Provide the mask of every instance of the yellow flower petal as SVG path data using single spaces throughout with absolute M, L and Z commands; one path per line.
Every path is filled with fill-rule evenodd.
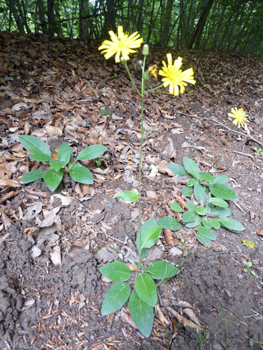
M 99 50 L 103 50 L 102 53 L 106 57 L 104 58 L 108 59 L 114 55 L 115 55 L 115 61 L 116 63 L 120 62 L 120 57 L 123 57 L 126 61 L 129 60 L 129 54 L 136 52 L 135 48 L 139 48 L 142 44 L 143 40 L 138 32 L 133 33 L 130 37 L 128 34 L 123 33 L 123 27 L 118 25 L 117 35 L 112 31 L 108 31 L 112 41 L 105 40 L 99 48 Z
M 169 93 L 178 96 L 179 94 L 179 86 L 180 88 L 180 93 L 184 93 L 185 89 L 185 86 L 187 86 L 187 83 L 195 84 L 196 82 L 194 79 L 194 72 L 192 68 L 188 69 L 187 70 L 182 72 L 181 68 L 182 64 L 182 58 L 180 57 L 172 63 L 172 55 L 173 54 L 169 53 L 167 55 L 167 59 L 168 65 L 163 60 L 162 64 L 163 64 L 162 70 L 159 71 L 159 75 L 163 76 L 164 78 L 162 80 L 164 87 L 168 86 L 169 84 Z
M 243 127 L 245 126 L 245 122 L 249 122 L 250 121 L 246 118 L 247 116 L 247 115 L 243 109 L 243 108 L 238 109 L 235 107 L 230 109 L 232 113 L 228 113 L 228 117 L 234 118 L 233 124 L 238 126 L 239 129 L 241 124 L 242 128 Z

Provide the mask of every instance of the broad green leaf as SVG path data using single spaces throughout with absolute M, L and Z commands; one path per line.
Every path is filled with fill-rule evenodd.
M 63 168 L 64 167 L 70 162 L 72 158 L 72 154 L 68 151 L 69 152 L 66 152 L 62 155 L 60 160 L 63 164 Z
M 101 156 L 107 149 L 107 147 L 102 145 L 91 145 L 80 152 L 76 160 L 90 160 Z
M 203 218 L 202 221 L 201 221 L 204 227 L 211 228 L 212 226 L 209 221 L 209 220 Z
M 47 154 L 40 151 L 39 151 L 35 153 L 30 157 L 31 160 L 42 161 L 48 161 L 52 160 L 52 157 L 48 155 Z
M 178 268 L 171 264 L 166 262 L 161 261 L 157 261 L 148 266 L 147 271 L 148 272 L 150 272 L 150 276 L 154 279 L 159 279 L 161 280 L 173 277 L 179 273 L 179 268 Z
M 74 181 L 84 184 L 93 184 L 93 178 L 91 173 L 90 170 L 83 166 L 79 164 L 75 164 L 69 167 L 69 174 Z
M 149 274 L 145 273 L 142 274 L 136 277 L 135 282 L 135 289 L 140 299 L 148 305 L 154 307 L 156 306 L 157 300 L 157 292 L 156 285 L 154 281 L 150 276 Z
M 192 178 L 187 182 L 187 186 L 192 187 L 195 185 L 196 181 L 196 179 Z
M 133 291 L 129 300 L 129 310 L 132 318 L 135 324 L 143 335 L 148 338 L 151 334 L 153 323 L 153 317 L 154 319 L 153 311 L 153 307 L 150 306 L 145 303 L 139 298 L 137 292 Z
M 44 181 L 49 189 L 52 191 L 54 191 L 59 185 L 63 177 L 63 171 L 61 168 L 59 171 L 55 172 L 54 169 L 50 169 L 46 171 L 43 176 Z
M 188 173 L 192 174 L 195 178 L 199 179 L 200 177 L 200 172 L 201 172 L 197 164 L 191 159 L 187 157 L 183 157 L 183 163 L 185 168 Z
M 125 201 L 126 202 L 133 202 L 138 200 L 139 198 L 138 192 L 136 191 L 127 191 L 123 192 L 117 195 L 116 198 L 119 198 Z
M 181 226 L 177 219 L 176 219 L 172 217 L 161 217 L 157 222 L 157 224 L 162 226 L 165 229 L 172 230 L 174 231 L 180 229 Z
M 40 169 L 37 169 L 33 170 L 27 173 L 23 176 L 22 181 L 25 184 L 30 183 L 39 179 L 42 179 L 44 174 L 44 172 Z
M 228 200 L 237 200 L 238 198 L 236 194 L 233 190 L 231 190 L 227 184 L 216 183 L 212 186 L 211 190 L 211 194 L 216 197 Z
M 187 202 L 186 204 L 187 208 L 191 210 L 195 210 L 197 207 L 194 203 L 190 202 Z
M 101 314 L 103 315 L 107 315 L 116 311 L 122 307 L 126 302 L 128 299 L 130 295 L 130 285 L 125 282 L 118 282 L 112 286 L 107 293 L 104 299 L 102 306 Z
M 119 262 L 113 262 L 102 266 L 100 269 L 100 273 L 101 271 L 102 275 L 113 281 L 118 282 L 120 282 L 125 281 L 129 279 L 131 275 L 131 272 L 128 266 L 123 263 Z
M 206 215 L 207 213 L 207 209 L 205 207 L 201 206 L 197 208 L 196 207 L 195 212 L 199 215 Z
M 235 233 L 239 233 L 244 230 L 245 230 L 245 227 L 238 221 L 237 220 L 226 217 L 219 217 L 218 220 L 222 226 L 231 231 Z
M 216 229 L 219 229 L 220 227 L 220 222 L 218 220 L 214 219 L 208 219 L 208 221 L 211 226 L 212 227 Z
M 219 175 L 214 178 L 214 183 L 221 183 L 221 184 L 226 182 L 228 180 L 228 176 L 226 175 Z
M 202 185 L 197 181 L 195 184 L 194 189 L 194 195 L 197 201 L 200 203 L 204 204 L 206 202 L 207 198 L 206 193 Z
M 49 163 L 52 168 L 56 171 L 58 171 L 63 168 L 64 164 L 65 163 L 63 163 L 58 160 L 51 159 Z
M 192 222 L 190 221 L 195 221 L 198 217 L 198 215 L 194 212 L 196 211 L 190 210 L 186 211 L 183 215 L 182 220 L 184 223 Z
M 211 240 L 216 240 L 216 236 L 212 230 L 206 227 L 200 226 L 199 226 L 197 230 L 200 235 L 205 238 Z
M 210 183 L 214 181 L 214 177 L 212 175 L 208 173 L 201 173 L 200 178 L 201 179 L 209 183 Z
M 195 227 L 200 225 L 200 224 L 202 220 L 200 219 L 202 218 L 198 216 L 194 221 L 191 221 L 187 223 L 186 224 L 185 226 L 189 228 Z
M 181 193 L 187 197 L 191 197 L 191 196 L 193 193 L 193 188 L 186 186 L 187 187 L 183 187 L 181 190 Z
M 229 208 L 215 207 L 210 210 L 212 211 L 207 214 L 210 216 L 216 216 L 225 217 L 230 215 L 231 214 L 231 210 Z
M 47 144 L 43 141 L 35 137 L 27 135 L 20 135 L 19 138 L 19 140 L 23 146 L 26 150 L 32 153 L 44 154 L 48 156 L 51 157 L 51 152 Z M 50 160 L 50 158 L 49 159 L 46 160 Z M 39 159 L 34 159 L 37 160 Z
M 144 223 L 141 227 L 141 231 L 138 232 L 136 240 L 137 248 L 139 253 L 141 253 L 142 258 L 146 257 L 147 255 L 145 249 L 141 249 L 140 246 L 140 238 L 141 234 L 142 234 L 149 228 L 157 225 L 156 219 L 152 218 L 150 219 L 149 219 L 145 222 Z
M 73 153 L 71 148 L 68 143 L 64 142 L 59 148 L 58 152 L 57 153 L 58 159 L 62 161 L 62 158 L 64 154 L 69 152 L 70 156 L 70 159 L 69 160 L 70 162 L 73 156 Z
M 217 206 L 222 207 L 228 207 L 228 203 L 222 199 L 220 198 L 218 198 L 214 197 L 216 198 L 211 198 L 209 202 L 210 202 Z
M 211 240 L 204 237 L 198 234 L 195 234 L 195 236 L 199 242 L 205 246 L 210 248 L 211 246 Z
M 153 246 L 158 238 L 162 230 L 162 226 L 160 225 L 156 225 L 149 228 L 141 234 L 141 249 L 145 248 L 149 248 Z
M 184 211 L 178 203 L 172 203 L 171 205 L 171 209 L 176 212 L 183 212 Z
M 170 163 L 166 165 L 168 166 L 168 168 L 176 175 L 180 177 L 181 176 L 189 176 L 189 175 L 183 167 L 179 165 Z

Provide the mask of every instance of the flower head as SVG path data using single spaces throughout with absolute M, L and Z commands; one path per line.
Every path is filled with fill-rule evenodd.
M 131 36 L 123 32 L 123 27 L 118 25 L 118 34 L 116 35 L 113 31 L 109 31 L 110 36 L 112 41 L 105 40 L 99 48 L 99 50 L 103 50 L 101 54 L 105 54 L 105 59 L 108 59 L 114 55 L 115 55 L 115 61 L 116 63 L 120 62 L 120 57 L 123 57 L 125 61 L 129 60 L 129 54 L 137 52 L 133 48 L 138 48 L 142 45 L 143 40 L 138 32 L 133 33 Z
M 177 96 L 179 95 L 179 86 L 180 88 L 180 93 L 184 93 L 186 84 L 188 83 L 195 84 L 196 82 L 193 76 L 194 72 L 192 68 L 183 71 L 179 68 L 182 66 L 182 58 L 180 57 L 172 63 L 172 57 L 171 53 L 168 53 L 167 56 L 168 65 L 167 67 L 166 62 L 163 61 L 163 68 L 159 72 L 160 76 L 161 75 L 165 77 L 162 79 L 164 87 L 168 86 L 169 84 L 169 93 L 174 95 Z
M 239 129 L 241 124 L 242 128 L 243 127 L 245 126 L 245 122 L 249 122 L 250 121 L 246 118 L 247 116 L 247 115 L 243 109 L 243 108 L 238 109 L 235 107 L 236 108 L 231 108 L 231 112 L 233 113 L 228 113 L 228 116 L 235 119 L 233 122 L 233 124 L 238 126 Z

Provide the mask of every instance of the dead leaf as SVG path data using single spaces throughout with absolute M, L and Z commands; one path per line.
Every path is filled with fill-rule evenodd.
M 176 317 L 179 322 L 185 327 L 190 327 L 195 329 L 197 333 L 199 332 L 199 328 L 197 324 L 196 324 L 190 320 L 181 315 L 173 309 L 170 307 L 168 306 L 166 307 L 169 312 L 171 312 L 172 315 Z
M 181 243 L 180 242 L 175 236 L 174 233 L 170 230 L 165 230 L 165 236 L 167 243 L 173 246 L 177 246 Z
M 185 308 L 184 310 L 183 308 L 183 312 L 194 322 L 198 325 L 200 326 L 200 323 L 198 319 L 191 308 Z
M 155 309 L 157 312 L 159 319 L 165 329 L 166 328 L 170 325 L 170 323 L 164 315 L 158 303 L 155 308 Z
M 184 200 L 178 195 L 175 196 L 177 201 L 183 209 L 189 210 L 188 209 Z
M 256 231 L 257 235 L 263 236 L 263 229 L 261 228 Z
M 52 253 L 50 253 L 50 256 L 52 261 L 55 266 L 60 265 L 61 265 L 61 250 L 59 246 L 55 246 Z
M 57 136 L 61 136 L 62 134 L 62 129 L 59 127 L 52 126 L 50 125 L 46 125 L 45 128 L 48 134 L 50 135 Z
M 122 321 L 127 323 L 135 329 L 138 329 L 133 320 L 130 314 L 127 313 L 122 309 L 120 313 L 121 313 L 121 317 Z

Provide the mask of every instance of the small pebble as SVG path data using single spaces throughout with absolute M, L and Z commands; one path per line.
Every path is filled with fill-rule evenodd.
M 219 343 L 215 343 L 212 345 L 212 349 L 215 350 L 223 350 L 223 348 Z

